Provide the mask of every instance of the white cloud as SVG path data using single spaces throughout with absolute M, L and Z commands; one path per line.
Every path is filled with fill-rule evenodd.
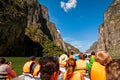
M 61 33 L 60 30 L 57 29 L 57 32 L 60 34 Z
M 71 44 L 72 45 L 77 48 L 82 52 L 86 52 L 86 50 L 90 48 L 90 46 L 94 43 L 89 41 L 88 43 L 88 41 L 84 41 L 76 40 L 72 38 L 70 38 L 66 37 L 68 38 L 63 38 L 64 41 Z
M 68 0 L 68 2 L 66 3 L 62 1 L 60 2 L 61 6 L 61 8 L 63 8 L 65 12 L 66 12 L 72 8 L 75 8 L 77 4 L 77 0 Z

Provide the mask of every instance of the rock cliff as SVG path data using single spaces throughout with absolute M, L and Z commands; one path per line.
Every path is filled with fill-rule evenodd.
M 54 42 L 54 44 L 55 44 L 60 47 L 63 51 L 68 53 L 68 51 L 71 52 L 71 50 L 69 50 L 62 38 L 60 34 L 57 30 L 55 24 L 50 21 L 49 18 L 48 11 L 47 7 L 43 6 L 44 5 L 39 4 L 37 0 L 27 0 L 27 10 L 26 8 L 27 12 L 27 24 L 26 35 L 30 37 L 33 41 L 35 41 L 39 43 L 41 41 L 39 41 L 41 37 L 43 39 L 44 38 L 43 35 L 44 33 L 44 37 L 45 36 L 50 40 Z M 40 33 L 42 36 L 35 36 L 35 34 L 30 31 L 27 30 L 30 28 L 30 27 L 38 30 L 42 32 L 42 34 Z M 30 34 L 34 34 L 34 37 L 33 35 L 32 39 Z
M 98 41 L 94 42 L 92 46 L 90 46 L 90 48 L 85 52 L 87 53 L 91 53 L 92 51 L 97 52 L 97 48 L 98 42 L 96 42 Z
M 5 55 L 5 56 L 9 54 L 10 55 L 14 54 L 12 53 L 11 52 L 12 47 L 16 45 L 16 43 L 20 44 L 21 46 L 21 42 L 25 41 L 24 40 L 24 36 L 25 28 L 27 23 L 26 21 L 27 19 L 26 14 L 23 7 L 22 3 L 18 1 L 8 0 L 0 0 L 0 55 Z M 20 4 L 20 5 L 17 4 L 21 3 Z
M 114 1 L 111 5 L 106 11 L 104 14 L 104 23 L 100 26 L 99 31 L 98 48 L 99 49 L 107 50 L 111 55 L 111 56 L 116 57 L 120 57 L 120 0 L 114 0 Z
M 57 30 L 55 24 L 50 21 L 49 18 L 47 7 L 46 7 L 42 5 L 36 0 L 2 0 L 4 1 L 0 1 L 0 55 L 3 56 L 26 56 L 35 55 L 37 56 L 50 55 L 54 53 L 56 54 L 60 54 L 64 52 L 71 52 L 72 50 L 68 48 L 68 46 L 63 40 L 60 34 Z M 72 49 L 75 49 L 77 48 L 72 47 Z M 74 54 L 75 53 L 77 52 L 74 50 Z M 78 49 L 77 51 L 79 51 Z
M 108 51 L 113 58 L 117 58 L 120 57 L 120 0 L 114 0 L 113 2 L 105 12 L 104 15 L 104 20 L 103 24 L 100 25 L 99 30 L 99 36 L 98 43 L 96 48 L 98 49 L 96 50 L 104 50 Z

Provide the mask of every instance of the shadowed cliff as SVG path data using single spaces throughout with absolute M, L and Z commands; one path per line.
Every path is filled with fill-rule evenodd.
M 76 53 L 75 49 L 77 48 L 72 47 L 72 49 L 69 49 L 65 42 L 63 40 L 60 34 L 57 30 L 55 24 L 50 21 L 49 22 L 49 17 L 47 7 L 46 7 L 42 5 L 36 0 L 3 0 L 1 1 L 0 2 L 0 55 L 3 56 L 28 56 L 33 55 L 37 56 L 52 55 L 59 55 L 63 53 L 69 53 L 73 52 Z M 78 52 L 80 51 L 78 50 L 77 50 Z

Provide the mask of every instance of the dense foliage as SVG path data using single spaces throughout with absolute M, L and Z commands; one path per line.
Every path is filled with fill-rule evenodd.
M 27 27 L 26 30 L 26 35 L 30 37 L 29 38 L 35 42 L 36 42 L 40 45 L 41 45 L 43 49 L 42 52 L 42 56 L 46 56 L 46 55 L 50 56 L 55 55 L 59 55 L 63 53 L 63 50 L 59 48 L 59 47 L 55 45 L 53 41 L 49 40 L 47 36 L 44 34 L 43 33 L 40 28 L 31 26 L 29 27 Z

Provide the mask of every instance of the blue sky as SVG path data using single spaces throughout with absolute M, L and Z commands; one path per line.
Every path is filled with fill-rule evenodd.
M 77 48 L 82 52 L 85 52 L 93 43 L 94 42 L 98 40 L 98 30 L 99 26 L 103 23 L 104 15 L 105 10 L 108 8 L 113 1 L 114 0 L 39 0 L 40 4 L 41 4 L 47 7 L 48 8 L 48 12 L 50 19 L 56 26 L 58 30 L 59 30 L 62 37 L 65 42 L 69 43 Z

